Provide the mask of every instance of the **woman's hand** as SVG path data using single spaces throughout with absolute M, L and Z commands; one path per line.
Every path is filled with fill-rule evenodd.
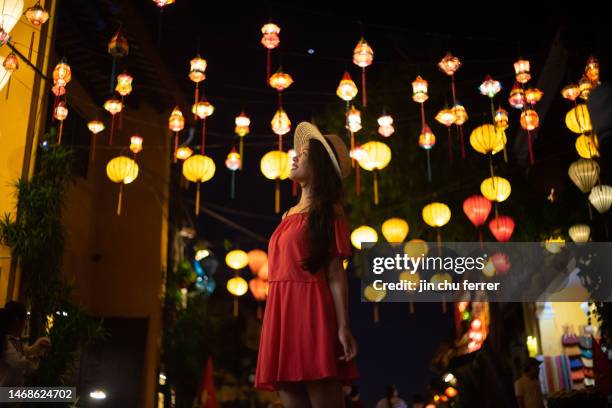
M 338 332 L 339 340 L 343 348 L 344 355 L 339 359 L 347 362 L 354 358 L 357 354 L 357 343 L 351 332 L 348 328 L 340 328 Z
M 47 337 L 39 337 L 35 342 L 32 347 L 32 349 L 36 351 L 36 354 L 40 355 L 44 355 L 48 350 L 51 346 L 51 342 L 49 338 Z

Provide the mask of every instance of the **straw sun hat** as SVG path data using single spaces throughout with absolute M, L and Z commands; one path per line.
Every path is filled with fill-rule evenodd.
M 329 155 L 333 165 L 337 173 L 341 178 L 345 178 L 350 174 L 351 166 L 351 161 L 347 147 L 340 137 L 332 134 L 322 135 L 318 128 L 309 122 L 300 122 L 296 128 L 294 135 L 294 148 L 296 152 L 311 139 L 315 139 L 321 142 Z

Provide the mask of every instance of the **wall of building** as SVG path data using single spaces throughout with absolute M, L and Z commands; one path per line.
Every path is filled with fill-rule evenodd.
M 554 356 L 563 354 L 563 349 L 561 340 L 567 326 L 576 334 L 581 334 L 581 328 L 587 324 L 587 317 L 580 302 L 547 302 L 539 305 L 539 315 L 538 319 L 539 323 L 541 354 L 549 356 Z

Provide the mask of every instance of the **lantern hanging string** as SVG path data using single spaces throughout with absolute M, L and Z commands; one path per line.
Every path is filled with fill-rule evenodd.
M 361 190 L 360 185 L 360 167 L 358 164 L 355 169 L 356 181 L 356 196 L 359 197 L 360 195 Z
M 430 161 L 430 149 L 426 149 L 427 170 L 427 176 L 428 182 L 431 182 L 432 180 L 431 159 Z
M 374 303 L 373 308 L 373 319 L 374 323 L 378 323 L 379 321 L 379 315 L 378 304 L 376 303 Z
M 201 145 L 200 150 L 202 155 L 205 155 L 205 141 L 206 123 L 206 118 L 205 116 L 202 120 L 202 132 Z
M 275 195 L 275 213 L 277 213 L 277 215 L 280 211 L 280 179 L 278 178 L 276 178 Z
M 235 197 L 235 175 L 236 171 L 231 171 L 231 181 L 230 198 L 233 200 Z
M 60 120 L 59 126 L 58 139 L 58 145 L 61 145 L 62 140 L 63 128 L 63 120 Z
M 376 169 L 373 170 L 374 182 L 374 204 L 377 205 L 379 204 L 379 198 L 378 179 L 378 173 Z
M 178 159 L 177 154 L 179 143 L 178 133 L 176 130 L 174 133 L 174 147 L 173 162 L 176 163 L 177 163 Z
M 365 67 L 362 67 L 362 101 L 363 107 L 367 107 L 366 85 L 366 76 Z
M 117 215 L 121 215 L 122 203 L 123 184 L 123 181 L 120 185 L 118 196 L 117 211 Z
M 448 135 L 447 139 L 448 143 L 448 151 L 450 164 L 454 163 L 453 162 L 454 157 L 453 156 L 453 148 L 451 130 L 451 126 L 453 125 L 448 125 L 450 126 L 447 126 Z
M 113 114 L 111 118 L 111 127 L 109 135 L 109 145 L 112 145 L 113 141 L 114 128 L 115 120 L 115 115 Z
M 198 181 L 197 184 L 196 196 L 195 211 L 195 215 L 198 216 L 200 211 L 200 181 Z

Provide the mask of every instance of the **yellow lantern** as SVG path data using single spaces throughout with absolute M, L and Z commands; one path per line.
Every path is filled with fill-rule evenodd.
M 536 111 L 532 109 L 527 109 L 521 113 L 520 120 L 521 125 L 523 129 L 530 131 L 536 129 L 539 125 L 539 117 Z
M 239 312 L 238 307 L 238 297 L 242 296 L 247 293 L 248 289 L 248 284 L 246 280 L 239 276 L 236 276 L 230 279 L 229 279 L 226 285 L 228 292 L 234 296 L 234 302 L 233 313 L 234 317 L 237 317 Z
M 358 94 L 358 90 L 355 84 L 351 78 L 348 72 L 345 72 L 337 88 L 336 92 L 337 96 L 346 101 L 350 101 Z
M 485 179 L 481 184 L 480 188 L 482 193 L 488 200 L 493 201 L 502 202 L 506 200 L 509 196 L 511 192 L 511 184 L 507 179 L 500 177 L 495 176 Z
M 291 130 L 291 122 L 288 116 L 285 111 L 280 107 L 276 112 L 271 122 L 271 126 L 274 133 L 278 135 L 280 140 L 281 136 L 287 133 Z
M 280 213 L 280 180 L 283 180 L 289 177 L 290 171 L 290 163 L 288 154 L 280 150 L 274 150 L 265 154 L 260 161 L 260 168 L 263 175 L 267 178 L 276 181 L 275 194 L 275 212 Z
M 543 96 L 543 92 L 540 90 L 536 88 L 530 88 L 525 91 L 525 101 L 531 105 L 535 105 L 538 101 L 539 102 Z
M 193 152 L 194 151 L 190 148 L 186 146 L 182 146 L 178 148 L 176 153 L 176 157 L 181 160 L 185 160 L 192 156 Z
M 192 112 L 200 119 L 204 119 L 212 115 L 215 109 L 214 106 L 205 99 L 202 99 L 192 106 Z
M 404 248 L 404 253 L 413 258 L 423 257 L 427 255 L 429 250 L 427 243 L 423 240 L 419 239 L 413 239 L 407 242 Z
M 530 64 L 528 60 L 520 59 L 514 63 L 514 67 L 517 81 L 523 84 L 527 82 L 531 79 L 530 68 Z
M 556 254 L 560 252 L 565 245 L 565 241 L 563 238 L 559 237 L 551 237 L 547 239 L 546 239 L 544 243 L 544 246 L 547 251 L 553 254 Z
M 393 125 L 394 121 L 392 117 L 389 115 L 382 115 L 384 116 L 380 116 L 377 120 L 378 125 L 379 124 L 378 132 L 381 136 L 385 137 L 389 137 L 394 133 L 394 129 Z
M 566 125 L 568 129 L 575 133 L 579 134 L 588 133 L 592 131 L 592 126 L 589 112 L 587 108 L 586 104 L 579 104 L 573 108 L 566 114 L 565 121 Z
M 453 123 L 454 124 L 456 120 L 456 116 L 454 110 L 452 109 L 443 109 L 438 112 L 438 113 L 434 119 L 446 127 L 450 127 Z
M 379 320 L 379 312 L 377 303 L 383 300 L 386 296 L 386 290 L 376 290 L 372 285 L 368 285 L 364 290 L 364 296 L 369 302 L 374 302 L 373 313 L 373 320 L 376 324 Z
M 190 181 L 197 183 L 195 214 L 199 216 L 200 202 L 200 184 L 209 180 L 214 176 L 216 168 L 214 162 L 210 157 L 201 154 L 197 154 L 190 157 L 184 161 L 182 171 L 185 178 Z
M 422 130 L 419 136 L 418 143 L 420 147 L 426 150 L 430 150 L 435 145 L 436 141 L 436 140 L 435 136 L 427 124 L 422 128 Z
M 235 132 L 239 137 L 239 154 L 241 158 L 244 158 L 244 144 L 243 140 L 246 135 L 251 131 L 249 127 L 251 122 L 249 117 L 242 111 L 235 119 Z M 242 160 L 241 162 L 240 169 L 242 169 Z
M 580 95 L 580 89 L 578 85 L 574 84 L 571 84 L 564 87 L 561 92 L 563 97 L 563 98 L 567 99 L 571 101 L 575 101 Z
M 581 99 L 587 100 L 593 87 L 593 85 L 591 81 L 585 76 L 583 76 L 580 80 L 579 82 L 580 96 Z
M 122 110 L 123 106 L 120 100 L 117 99 L 113 97 L 105 102 L 104 107 L 110 114 L 114 116 Z
M 458 127 L 459 126 L 463 125 L 468 119 L 469 118 L 466 110 L 464 106 L 458 103 L 456 103 L 453 107 L 453 112 L 455 115 L 455 123 Z
M 123 97 L 129 95 L 132 91 L 132 85 L 133 77 L 126 72 L 125 72 L 117 76 L 117 84 L 115 90 Z
M 198 83 L 206 79 L 205 73 L 207 66 L 207 61 L 198 54 L 190 62 L 190 68 L 189 77 L 192 82 Z
M 368 106 L 367 105 L 366 88 L 366 83 L 365 68 L 373 63 L 373 57 L 374 53 L 372 49 L 363 37 L 362 37 L 356 46 L 353 53 L 353 63 L 362 68 L 362 102 L 364 107 Z
M 355 133 L 362 129 L 361 118 L 361 112 L 358 110 L 353 106 L 351 106 L 351 107 L 347 114 L 347 128 L 353 133 Z
M 227 266 L 235 270 L 239 270 L 247 266 L 249 262 L 248 254 L 244 251 L 239 249 L 235 249 L 227 253 L 225 259 Z
M 376 243 L 378 240 L 378 234 L 373 228 L 366 225 L 362 225 L 351 232 L 350 238 L 352 245 L 357 249 L 362 249 L 362 243 Z
M 571 164 L 568 171 L 568 175 L 572 181 L 583 193 L 587 193 L 591 191 L 599 179 L 600 167 L 598 163 L 591 159 L 583 159 L 581 158 Z
M 137 135 L 135 135 L 130 138 L 130 149 L 134 154 L 135 155 L 142 151 L 143 147 L 143 138 Z
M 412 98 L 414 102 L 420 103 L 424 103 L 428 98 L 428 82 L 419 76 L 412 82 L 413 95 Z
M 596 209 L 601 214 L 605 213 L 609 210 L 612 205 L 612 186 L 606 185 L 598 185 L 593 187 L 590 194 L 588 198 L 590 202 Z
M 597 135 L 592 135 L 582 135 L 578 137 L 575 143 L 575 147 L 580 157 L 587 159 L 590 159 L 595 157 L 599 157 L 599 148 Z
M 281 66 L 274 75 L 272 75 L 269 80 L 269 85 L 273 88 L 280 92 L 286 89 L 294 82 L 291 76 L 283 71 Z
M 412 283 L 412 284 L 415 288 L 419 286 L 420 278 L 420 276 L 418 272 L 406 271 L 402 271 L 398 276 L 398 280 L 404 282 L 408 283 Z M 407 289 L 405 290 L 409 291 L 412 289 Z
M 503 132 L 504 131 L 509 127 L 509 123 L 508 112 L 504 109 L 500 107 L 495 113 L 494 119 L 495 125 L 499 130 L 500 128 Z
M 591 82 L 596 84 L 599 83 L 599 64 L 598 59 L 591 55 L 588 60 L 585 69 L 585 75 Z
M 439 228 L 447 224 L 451 217 L 451 212 L 449 207 L 445 204 L 437 202 L 433 202 L 425 206 L 422 211 L 422 215 L 423 219 L 429 226 Z
M 64 58 L 55 66 L 53 73 L 53 79 L 54 85 L 61 87 L 65 87 L 71 80 L 71 69 Z
M 153 0 L 156 5 L 161 9 L 164 8 L 164 7 L 175 3 L 175 0 Z
M 182 113 L 178 107 L 179 106 L 176 106 L 171 113 L 170 117 L 169 118 L 169 124 L 168 126 L 170 130 L 174 132 L 178 132 L 184 129 L 185 121 L 185 120 Z
M 474 129 L 470 136 L 470 144 L 476 151 L 482 154 L 494 154 L 502 150 L 506 141 L 505 132 L 501 129 L 497 128 L 490 124 L 485 124 Z
M 391 149 L 384 143 L 376 141 L 369 141 L 360 147 L 366 152 L 365 158 L 357 162 L 360 167 L 368 171 L 372 171 L 374 176 L 374 203 L 377 205 L 379 201 L 378 188 L 378 172 L 386 167 L 389 163 L 391 159 Z
M 38 0 L 34 6 L 28 8 L 24 14 L 27 20 L 34 26 L 39 27 L 47 21 L 48 21 L 49 15 L 47 11 L 40 5 L 40 1 Z
M 585 243 L 589 241 L 590 235 L 590 226 L 586 224 L 576 224 L 569 228 L 568 232 L 571 239 L 576 243 Z
M 121 215 L 123 185 L 131 183 L 137 178 L 139 171 L 137 163 L 132 159 L 126 156 L 119 156 L 110 160 L 107 165 L 106 170 L 107 176 L 112 182 L 120 184 L 117 208 L 117 215 Z
M 405 220 L 400 218 L 395 217 L 387 220 L 382 224 L 382 233 L 386 240 L 390 243 L 399 243 L 403 242 L 407 235 L 409 231 L 409 225 Z

